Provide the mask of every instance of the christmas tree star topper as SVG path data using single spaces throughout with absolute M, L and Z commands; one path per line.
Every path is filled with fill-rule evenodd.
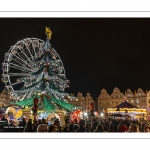
M 47 39 L 48 37 L 51 41 L 52 31 L 51 32 L 50 28 L 46 27 L 46 33 L 45 34 L 47 35 Z

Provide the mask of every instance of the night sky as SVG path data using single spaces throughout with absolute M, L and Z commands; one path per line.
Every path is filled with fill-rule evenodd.
M 4 63 L 4 55 L 9 49 L 13 45 L 18 41 L 27 38 L 31 38 L 33 37 L 41 39 L 45 41 L 46 37 L 45 32 L 45 27 L 49 25 L 53 33 L 51 42 L 52 46 L 58 53 L 64 65 L 67 79 L 70 79 L 70 88 L 64 90 L 68 93 L 74 93 L 76 97 L 78 92 L 82 92 L 84 96 L 89 91 L 94 99 L 99 96 L 102 88 L 105 88 L 110 95 L 112 93 L 114 88 L 117 87 L 124 93 L 129 87 L 133 91 L 141 88 L 145 91 L 150 89 L 150 26 L 150 18 L 34 18 L 17 18 L 19 19 L 11 18 L 0 18 L 0 63 Z M 0 82 L 0 91 L 4 90 L 4 83 Z M 0 73 L 2 74 L 2 69 Z

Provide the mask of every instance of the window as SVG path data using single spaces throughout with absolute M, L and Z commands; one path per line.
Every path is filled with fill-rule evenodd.
M 115 103 L 118 104 L 118 102 Z
M 139 103 L 139 100 L 136 100 L 137 103 Z
M 149 102 L 150 104 L 150 100 L 149 98 Z
M 134 100 L 131 100 L 131 103 L 134 103 Z
M 140 108 L 140 105 L 137 105 L 138 108 Z

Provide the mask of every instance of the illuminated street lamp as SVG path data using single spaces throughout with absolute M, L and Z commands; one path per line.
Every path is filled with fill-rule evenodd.
M 101 117 L 105 116 L 104 115 L 104 113 L 101 113 Z
M 84 116 L 87 117 L 88 113 L 87 115 L 87 112 L 84 112 Z

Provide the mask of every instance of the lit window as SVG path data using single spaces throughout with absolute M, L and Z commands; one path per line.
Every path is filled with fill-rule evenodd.
M 131 103 L 134 103 L 134 100 L 131 100 Z
M 139 103 L 139 100 L 136 100 L 137 103 Z

